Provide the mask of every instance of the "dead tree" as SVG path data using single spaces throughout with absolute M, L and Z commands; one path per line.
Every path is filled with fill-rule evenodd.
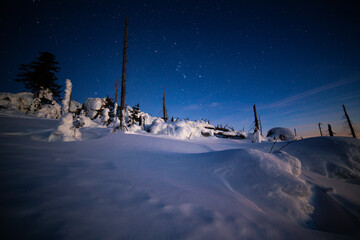
M 121 92 L 120 117 L 120 129 L 122 130 L 126 130 L 127 128 L 125 120 L 125 104 L 126 84 L 126 73 L 127 53 L 127 47 L 128 27 L 128 17 L 126 17 L 125 28 L 124 39 L 123 56 L 122 75 L 122 85 Z
M 115 105 L 117 103 L 118 93 L 119 83 L 119 79 L 117 79 L 115 87 L 116 92 L 115 90 Z
M 254 111 L 255 123 L 255 128 L 254 132 L 259 131 L 259 122 L 257 116 L 256 107 L 255 103 L 253 107 Z
M 114 113 L 113 120 L 114 124 L 116 124 L 117 118 L 117 105 L 118 107 L 117 103 L 118 93 L 119 83 L 119 79 L 117 79 L 115 87 L 115 97 L 114 106 L 113 115 Z
M 166 123 L 168 119 L 167 109 L 166 106 L 166 102 L 165 93 L 166 89 L 164 86 L 163 91 L 163 119 Z
M 328 124 L 328 131 L 330 136 L 334 136 L 334 134 L 332 130 L 332 128 L 330 124 Z
M 352 125 L 352 123 L 350 119 L 348 114 L 347 113 L 345 106 L 346 105 L 342 105 L 343 107 L 343 111 L 344 109 L 345 116 L 347 120 L 347 122 L 349 126 L 349 128 L 353 137 L 356 138 L 356 135 L 354 129 Z
M 262 125 L 260 116 L 259 114 L 259 119 L 260 129 L 261 137 L 263 135 L 262 130 Z
M 323 137 L 321 126 L 321 122 L 319 122 L 318 125 L 321 137 L 322 135 Z
M 297 135 L 296 128 L 294 128 L 294 134 L 296 138 Z

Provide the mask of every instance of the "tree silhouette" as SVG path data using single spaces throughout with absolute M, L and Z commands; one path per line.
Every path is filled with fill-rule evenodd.
M 35 62 L 34 61 L 29 64 L 21 64 L 19 70 L 21 71 L 17 75 L 18 78 L 15 79 L 15 81 L 23 83 L 27 89 L 31 90 L 34 94 L 34 97 L 36 97 L 41 89 L 50 89 L 52 92 L 55 100 L 60 101 L 61 99 L 60 95 L 61 91 L 61 85 L 58 85 L 57 82 L 58 78 L 56 77 L 55 73 L 59 72 L 60 68 L 56 66 L 59 64 L 55 59 L 55 56 L 49 52 L 43 52 L 39 51 L 40 55 Z

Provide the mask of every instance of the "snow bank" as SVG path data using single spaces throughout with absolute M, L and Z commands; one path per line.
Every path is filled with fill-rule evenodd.
M 276 127 L 277 128 L 273 128 L 268 131 L 267 136 L 268 137 L 275 139 L 287 141 L 291 141 L 296 139 L 292 131 L 289 129 L 288 128 Z
M 295 157 L 283 152 L 277 152 L 273 154 L 265 153 L 255 149 L 243 149 L 239 150 L 233 150 L 216 154 L 214 158 L 217 162 L 221 159 L 225 160 L 224 166 L 213 171 L 222 178 L 225 184 L 230 190 L 234 191 L 255 203 L 259 208 L 272 213 L 281 213 L 296 221 L 306 221 L 313 210 L 313 208 L 309 201 L 311 194 L 310 186 L 303 180 L 299 177 L 301 173 L 301 162 Z
M 303 169 L 309 170 L 330 178 L 341 179 L 360 179 L 360 141 L 354 138 L 338 137 L 317 137 L 315 138 L 309 138 L 297 141 L 288 145 L 283 151 L 295 156 L 301 160 Z

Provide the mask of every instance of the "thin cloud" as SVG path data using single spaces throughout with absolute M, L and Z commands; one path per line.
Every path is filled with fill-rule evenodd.
M 358 78 L 351 78 L 332 83 L 313 89 L 281 100 L 267 105 L 262 106 L 261 109 L 276 108 L 285 106 L 290 104 L 291 103 L 310 96 L 338 87 L 354 82 L 359 80 L 360 78 L 356 77 Z

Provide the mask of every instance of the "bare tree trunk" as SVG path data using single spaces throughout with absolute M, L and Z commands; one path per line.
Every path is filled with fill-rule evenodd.
M 356 138 L 356 135 L 352 125 L 352 123 L 350 119 L 348 114 L 347 113 L 345 106 L 346 105 L 342 105 L 343 107 L 343 111 L 344 109 L 345 116 L 347 120 L 349 127 L 351 131 L 352 136 L 355 138 Z
M 262 125 L 260 116 L 259 114 L 259 119 L 260 129 L 261 137 L 263 135 L 262 130 Z
M 115 95 L 115 101 L 113 102 L 117 103 L 118 93 L 119 83 L 119 79 L 117 79 L 115 87 L 116 88 Z
M 163 91 L 163 118 L 166 123 L 168 119 L 166 104 L 166 100 L 165 95 L 166 88 L 164 86 Z
M 257 116 L 256 107 L 255 103 L 253 107 L 254 111 L 255 123 L 255 131 L 254 132 L 258 131 L 259 129 L 259 122 Z
M 294 128 L 294 132 L 296 138 L 297 135 L 296 128 Z
M 318 125 L 321 137 L 322 135 L 323 137 L 321 126 L 321 122 L 319 122 Z
M 113 121 L 113 124 L 116 125 L 117 119 L 117 108 L 118 104 L 117 103 L 118 93 L 119 83 L 119 79 L 117 79 L 115 87 L 116 88 L 115 91 L 116 89 L 115 94 L 114 109 L 113 113 L 114 115 Z
M 122 73 L 122 85 L 121 92 L 120 117 L 120 126 L 121 130 L 123 130 L 127 129 L 125 121 L 125 104 L 126 84 L 126 73 L 127 53 L 127 47 L 128 27 L 128 17 L 126 17 L 125 29 L 124 38 L 123 58 Z
M 334 136 L 334 134 L 332 130 L 332 128 L 330 124 L 328 124 L 328 131 L 330 136 Z

